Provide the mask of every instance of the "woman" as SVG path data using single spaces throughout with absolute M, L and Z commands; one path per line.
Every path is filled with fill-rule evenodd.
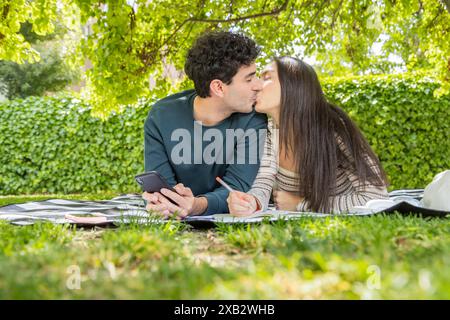
M 263 89 L 258 95 L 255 107 L 256 111 L 266 113 L 271 118 L 260 169 L 250 191 L 246 193 L 235 191 L 231 192 L 227 200 L 231 215 L 244 216 L 259 210 L 267 209 L 272 189 L 274 202 L 278 210 L 305 211 L 331 213 L 349 212 L 350 207 L 364 205 L 368 200 L 389 198 L 386 190 L 387 178 L 377 157 L 357 127 L 343 111 L 326 100 L 317 76 L 313 68 L 301 60 L 290 57 L 282 57 L 274 60 L 262 73 Z

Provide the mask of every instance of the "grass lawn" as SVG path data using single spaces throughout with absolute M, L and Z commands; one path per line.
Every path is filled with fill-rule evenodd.
M 174 221 L 159 225 L 123 225 L 113 228 L 76 229 L 72 227 L 42 223 L 31 226 L 19 227 L 0 221 L 0 299 L 231 299 L 426 299 L 430 298 L 450 299 L 450 219 L 427 219 L 389 215 L 379 215 L 371 217 L 341 217 L 321 219 L 306 218 L 298 221 L 233 226 L 220 224 L 216 229 L 196 230 Z M 0 197 L 0 205 L 58 197 L 76 199 L 108 199 L 118 194 L 105 194 L 13 196 Z

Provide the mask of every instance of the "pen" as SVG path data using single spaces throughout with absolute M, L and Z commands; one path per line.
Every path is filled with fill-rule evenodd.
M 231 192 L 235 191 L 225 182 L 219 177 L 216 177 L 216 181 L 217 181 L 230 192 Z M 257 211 L 261 210 L 261 206 L 258 200 L 255 197 L 256 203 L 256 211 Z M 249 201 L 244 199 L 244 201 L 248 203 Z
M 216 181 L 218 182 L 229 191 L 231 192 L 234 191 L 232 188 L 219 177 L 216 177 Z

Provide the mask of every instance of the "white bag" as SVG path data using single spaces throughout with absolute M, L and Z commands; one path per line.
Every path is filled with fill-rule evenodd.
M 450 211 L 450 170 L 445 170 L 447 171 L 442 172 L 435 176 L 432 182 L 426 187 L 424 191 L 424 195 L 422 200 L 424 207 L 437 210 Z

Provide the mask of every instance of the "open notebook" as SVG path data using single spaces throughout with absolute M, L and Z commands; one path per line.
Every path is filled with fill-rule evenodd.
M 266 211 L 258 211 L 250 215 L 243 217 L 236 217 L 229 214 L 216 214 L 208 216 L 195 216 L 189 217 L 185 220 L 194 222 L 197 221 L 209 221 L 213 222 L 234 223 L 256 222 L 260 222 L 266 220 L 273 221 L 283 219 L 295 219 L 304 217 L 308 217 L 321 218 L 331 216 L 336 216 L 333 214 L 318 213 L 306 212 L 299 212 L 291 211 L 277 210 L 273 207 L 269 207 Z M 370 212 L 363 212 L 359 213 L 355 212 L 347 215 L 357 216 L 366 215 L 370 215 L 374 213 Z

